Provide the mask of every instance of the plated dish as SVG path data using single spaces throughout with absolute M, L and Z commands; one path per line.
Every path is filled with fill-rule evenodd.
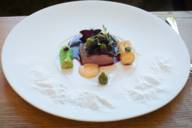
M 130 65 L 134 62 L 135 58 L 135 55 L 132 49 L 130 41 L 117 39 L 108 32 L 106 27 L 104 26 L 103 25 L 103 29 L 93 29 L 81 30 L 79 34 L 79 35 L 74 36 L 69 43 L 61 48 L 59 54 L 60 61 L 60 65 L 62 70 L 68 70 L 73 68 L 73 59 L 77 59 L 82 66 L 79 68 L 79 72 L 82 77 L 88 78 L 92 78 L 97 76 L 100 72 L 100 67 L 113 65 L 116 63 L 120 62 L 124 65 Z M 106 85 L 108 82 L 108 78 L 105 72 L 103 72 L 99 75 L 98 80 L 98 82 L 102 85 Z
M 189 55 L 185 45 L 181 38 L 163 21 L 157 17 L 145 11 L 131 6 L 118 3 L 102 1 L 79 1 L 61 4 L 49 7 L 39 11 L 26 18 L 22 21 L 9 33 L 2 50 L 2 63 L 3 71 L 12 88 L 26 101 L 35 107 L 48 113 L 61 117 L 75 120 L 101 122 L 108 121 L 113 121 L 132 118 L 151 112 L 160 108 L 171 101 L 180 92 L 184 86 L 189 74 L 190 63 Z M 80 39 L 79 44 L 75 41 Z

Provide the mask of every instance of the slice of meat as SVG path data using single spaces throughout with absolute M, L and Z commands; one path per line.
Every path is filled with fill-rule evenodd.
M 90 55 L 88 56 L 83 43 L 82 45 L 81 43 L 80 47 L 80 51 L 81 63 L 84 64 L 92 63 L 93 64 L 98 64 L 99 66 L 103 66 L 112 64 L 114 63 L 113 59 L 114 58 L 106 54 L 96 55 L 97 54 L 93 55 Z

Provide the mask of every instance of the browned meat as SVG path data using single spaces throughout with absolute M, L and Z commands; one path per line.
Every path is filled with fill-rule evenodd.
M 114 58 L 110 56 L 105 54 L 97 55 L 90 55 L 88 56 L 83 43 L 82 45 L 81 43 L 80 47 L 80 51 L 81 63 L 84 64 L 90 63 L 94 64 L 98 64 L 100 66 L 109 65 L 114 63 L 113 59 Z

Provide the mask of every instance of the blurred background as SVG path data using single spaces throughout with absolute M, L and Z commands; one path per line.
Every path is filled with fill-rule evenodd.
M 66 2 L 73 1 L 75 0 L 0 0 L 0 16 L 14 16 L 29 15 L 36 11 L 37 11 L 48 6 L 50 6 L 56 4 Z M 175 10 L 179 11 L 186 10 L 192 10 L 192 0 L 112 0 L 114 1 L 129 4 L 143 9 L 149 11 L 170 11 Z

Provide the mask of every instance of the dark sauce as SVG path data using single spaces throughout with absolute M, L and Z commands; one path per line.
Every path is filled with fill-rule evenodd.
M 81 62 L 80 51 L 80 44 L 85 42 L 81 41 L 82 36 L 81 35 L 81 34 L 78 35 L 74 35 L 76 36 L 72 37 L 68 44 L 69 45 L 71 49 L 73 54 L 73 58 L 77 60 L 82 64 Z M 112 65 L 119 62 L 120 60 L 120 55 L 119 50 L 117 45 L 118 44 L 114 45 L 112 50 L 113 50 L 115 54 L 113 56 L 113 63 L 106 65 L 101 65 L 103 66 L 107 66 Z M 112 36 L 113 41 L 116 42 L 118 41 Z

